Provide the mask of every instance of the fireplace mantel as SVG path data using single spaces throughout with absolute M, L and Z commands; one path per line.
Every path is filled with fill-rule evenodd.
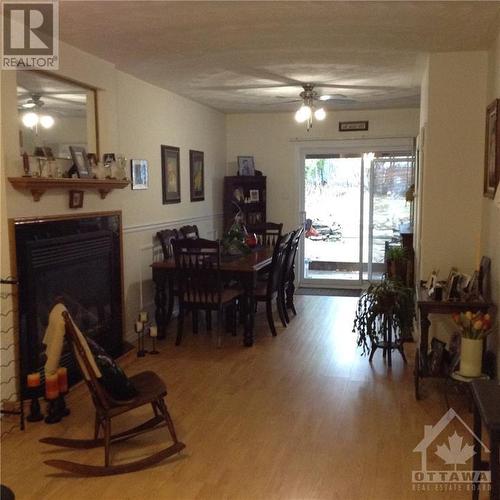
M 30 190 L 35 202 L 39 201 L 41 197 L 47 189 L 65 189 L 69 190 L 78 189 L 96 189 L 100 194 L 102 200 L 114 189 L 122 189 L 129 185 L 129 180 L 103 179 L 89 179 L 57 178 L 27 177 L 9 177 L 8 180 L 16 189 L 25 189 Z

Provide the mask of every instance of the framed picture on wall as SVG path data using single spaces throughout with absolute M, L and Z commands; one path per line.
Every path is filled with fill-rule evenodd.
M 163 204 L 167 204 L 180 203 L 181 199 L 180 184 L 180 149 L 177 147 L 161 145 L 161 157 L 162 179 L 162 186 Z
M 131 189 L 136 190 L 148 189 L 149 185 L 149 173 L 148 164 L 147 160 L 134 159 L 130 160 L 131 164 L 131 180 L 132 178 Z
M 80 190 L 70 190 L 69 193 L 69 208 L 82 208 L 83 206 L 84 192 Z
M 200 151 L 190 150 L 189 154 L 190 162 L 190 197 L 191 201 L 204 201 L 204 153 Z
M 500 99 L 495 99 L 487 108 L 486 117 L 485 159 L 484 176 L 484 196 L 493 199 L 495 196 L 495 192 L 500 179 L 500 117 Z

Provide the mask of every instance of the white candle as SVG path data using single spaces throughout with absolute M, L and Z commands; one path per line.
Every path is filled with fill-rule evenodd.
M 157 326 L 151 326 L 150 329 L 150 336 L 153 337 L 157 337 Z
M 146 311 L 142 311 L 141 313 L 140 311 L 139 320 L 143 323 L 144 323 L 148 321 L 148 313 Z
M 138 333 L 142 332 L 143 328 L 143 323 L 140 321 L 136 321 L 135 325 L 135 329 L 136 333 Z

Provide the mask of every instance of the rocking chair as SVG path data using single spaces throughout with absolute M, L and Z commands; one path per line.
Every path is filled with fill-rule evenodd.
M 112 475 L 137 471 L 153 465 L 181 451 L 185 446 L 182 442 L 178 441 L 172 420 L 167 409 L 164 399 L 167 393 L 165 383 L 153 372 L 147 370 L 129 378 L 138 391 L 138 395 L 127 401 L 118 401 L 111 397 L 99 381 L 96 373 L 94 360 L 90 358 L 91 354 L 84 337 L 76 330 L 72 320 L 65 310 L 62 314 L 65 323 L 66 335 L 74 349 L 75 355 L 88 387 L 96 410 L 94 435 L 94 439 L 70 439 L 49 437 L 41 439 L 42 443 L 65 447 L 81 449 L 87 449 L 104 446 L 104 466 L 89 465 L 63 460 L 46 460 L 44 464 L 73 473 L 86 476 L 101 476 Z M 149 431 L 160 426 L 167 426 L 173 441 L 172 445 L 142 459 L 135 461 L 117 465 L 110 465 L 110 444 L 118 441 L 122 441 Z M 117 416 L 147 404 L 151 404 L 155 416 L 140 425 L 114 435 L 111 434 L 111 419 Z M 104 432 L 104 437 L 99 439 L 99 434 L 101 427 Z

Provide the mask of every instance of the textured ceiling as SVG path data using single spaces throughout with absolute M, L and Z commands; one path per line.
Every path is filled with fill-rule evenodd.
M 300 82 L 316 83 L 320 93 L 336 94 L 337 99 L 327 105 L 337 109 L 360 109 L 417 106 L 419 101 L 419 56 L 426 52 L 488 49 L 500 27 L 500 2 L 258 2 L 66 1 L 60 3 L 60 35 L 64 41 L 113 63 L 120 69 L 152 83 L 225 112 L 254 111 L 282 111 L 293 109 L 298 105 L 284 102 L 296 98 L 301 90 Z M 338 85 L 333 88 L 322 88 L 321 84 Z

